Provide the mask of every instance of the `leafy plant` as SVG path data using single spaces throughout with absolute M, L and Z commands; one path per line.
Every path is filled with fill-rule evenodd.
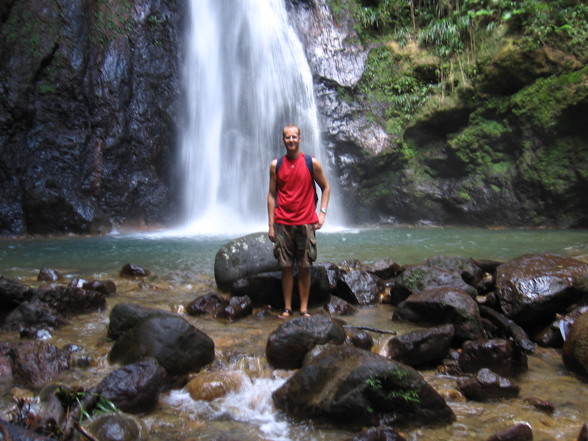
M 99 394 L 80 390 L 70 390 L 66 388 L 60 387 L 55 392 L 66 408 L 70 409 L 77 405 L 80 411 L 79 420 L 80 425 L 85 420 L 92 420 L 93 416 L 114 413 L 120 413 L 120 409 L 110 400 Z M 95 404 L 88 409 L 85 409 L 83 401 L 89 396 L 96 399 Z

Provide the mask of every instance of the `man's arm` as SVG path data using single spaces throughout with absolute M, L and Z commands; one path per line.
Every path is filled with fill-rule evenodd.
M 321 189 L 320 210 L 318 217 L 319 220 L 314 229 L 320 229 L 323 225 L 325 221 L 326 217 L 326 212 L 328 207 L 330 196 L 330 187 L 325 175 L 322 167 L 319 161 L 315 158 L 313 158 L 313 163 L 314 179 Z
M 276 170 L 277 160 L 273 160 L 270 165 L 270 170 L 269 189 L 267 197 L 268 223 L 269 230 L 268 231 L 268 236 L 271 242 L 275 242 L 274 212 L 276 204 L 277 184 L 277 177 Z

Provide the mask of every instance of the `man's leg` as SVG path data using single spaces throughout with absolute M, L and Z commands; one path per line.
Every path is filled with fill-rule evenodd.
M 309 266 L 304 268 L 298 268 L 298 283 L 300 298 L 300 309 L 301 313 L 308 312 L 308 305 L 310 289 L 311 281 L 311 272 Z
M 282 280 L 281 278 L 284 303 L 284 308 L 292 312 L 292 299 L 294 282 L 293 271 L 293 267 L 282 267 Z M 287 317 L 289 315 L 283 313 L 279 316 L 283 317 Z

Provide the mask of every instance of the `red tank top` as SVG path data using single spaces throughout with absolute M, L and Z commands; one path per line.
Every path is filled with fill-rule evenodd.
M 285 155 L 277 174 L 277 201 L 273 219 L 277 223 L 289 225 L 296 225 L 313 224 L 318 222 L 318 217 L 316 213 L 315 192 L 314 183 L 305 161 L 304 154 L 300 154 L 295 160 L 291 160 Z

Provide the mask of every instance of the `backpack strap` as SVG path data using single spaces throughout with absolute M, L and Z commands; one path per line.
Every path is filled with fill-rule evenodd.
M 314 176 L 314 169 L 311 155 L 305 155 L 305 159 L 306 165 L 310 173 L 312 181 L 312 185 L 314 190 L 314 196 L 315 206 L 317 205 L 318 201 L 318 196 L 316 188 L 316 182 Z

